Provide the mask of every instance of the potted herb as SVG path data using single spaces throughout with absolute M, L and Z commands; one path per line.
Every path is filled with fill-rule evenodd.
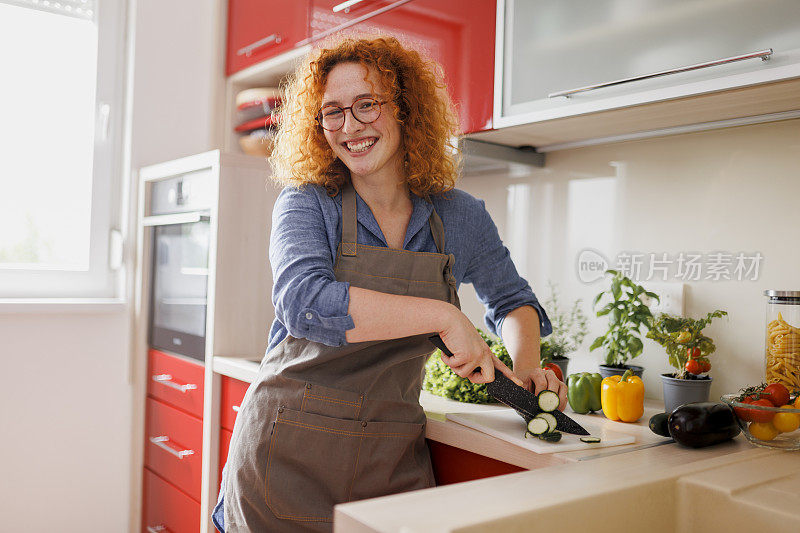
M 706 374 L 712 368 L 708 358 L 715 350 L 715 345 L 711 338 L 702 334 L 702 330 L 714 319 L 728 314 L 724 311 L 717 310 L 707 314 L 705 318 L 696 319 L 661 313 L 651 322 L 647 337 L 657 342 L 665 348 L 671 365 L 677 370 L 673 373 L 666 373 L 661 375 L 663 387 L 665 409 L 668 414 L 684 403 L 708 401 L 712 378 Z
M 611 276 L 610 287 L 596 296 L 594 301 L 597 317 L 608 316 L 608 329 L 605 334 L 596 338 L 590 347 L 590 351 L 603 347 L 605 354 L 605 364 L 600 366 L 600 374 L 604 377 L 624 374 L 627 369 L 640 378 L 644 370 L 641 366 L 629 365 L 628 361 L 642 354 L 641 326 L 648 328 L 652 315 L 644 298 L 659 300 L 657 294 L 647 291 L 615 269 L 604 272 Z
M 557 287 L 552 283 L 548 283 L 550 297 L 544 301 L 544 307 L 547 311 L 552 325 L 552 333 L 541 341 L 540 354 L 542 368 L 552 362 L 560 368 L 564 377 L 568 376 L 568 359 L 567 355 L 575 351 L 582 343 L 587 333 L 587 319 L 580 305 L 582 301 L 581 299 L 576 300 L 569 310 L 562 309 L 559 304 L 559 298 Z

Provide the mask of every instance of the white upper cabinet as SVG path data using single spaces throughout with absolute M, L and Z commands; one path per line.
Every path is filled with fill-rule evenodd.
M 494 118 L 496 128 L 536 123 L 706 94 L 800 77 L 800 0 L 500 0 L 498 11 L 498 35 Z M 800 107 L 786 101 L 790 97 L 764 93 L 763 100 L 782 100 L 775 104 L 758 104 L 758 93 L 750 93 L 747 98 L 753 101 L 752 110 L 745 106 L 739 111 L 748 115 L 778 112 Z M 580 138 L 584 123 L 571 132 L 558 128 L 530 138 L 532 145 L 573 141 Z M 646 129 L 644 124 L 632 124 L 619 128 L 587 128 L 588 135 L 616 134 Z M 694 119 L 728 119 L 737 116 L 725 111 Z M 668 127 L 686 123 L 654 120 L 655 127 Z M 706 102 L 711 105 L 740 107 L 738 102 L 718 103 Z M 738 55 L 751 58 L 736 61 Z

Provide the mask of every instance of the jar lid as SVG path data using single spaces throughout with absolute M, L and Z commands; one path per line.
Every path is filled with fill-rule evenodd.
M 770 290 L 765 290 L 763 295 L 773 298 L 800 298 L 800 291 L 792 291 Z

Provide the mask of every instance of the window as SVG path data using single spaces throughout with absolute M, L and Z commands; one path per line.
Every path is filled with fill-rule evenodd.
M 0 62 L 3 72 L 0 102 L 0 145 L 4 150 L 0 162 L 0 297 L 92 297 L 115 297 L 116 274 L 108 265 L 112 228 L 120 227 L 121 204 L 120 142 L 122 130 L 122 71 L 124 52 L 124 3 L 87 0 L 0 0 Z

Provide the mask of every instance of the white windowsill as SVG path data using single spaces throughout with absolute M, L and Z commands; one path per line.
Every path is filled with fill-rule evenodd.
M 127 300 L 114 298 L 0 298 L 0 314 L 37 314 L 90 313 L 106 313 L 123 312 L 127 310 L 128 304 Z

